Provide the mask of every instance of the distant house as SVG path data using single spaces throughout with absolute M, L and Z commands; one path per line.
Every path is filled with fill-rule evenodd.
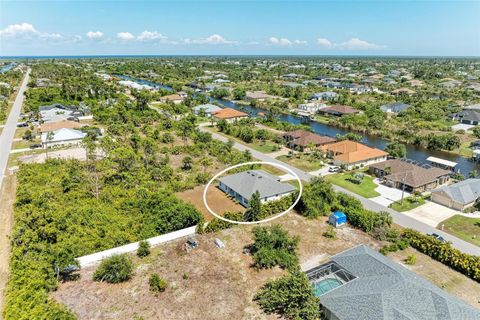
M 339 105 L 335 105 L 329 107 L 323 108 L 319 110 L 319 113 L 327 115 L 340 116 L 359 113 L 362 111 L 353 108 L 349 106 Z
M 457 210 L 462 211 L 468 208 L 473 206 L 480 201 L 480 179 L 476 178 L 477 179 L 467 179 L 451 185 L 442 187 L 438 189 L 432 191 L 431 197 L 431 201 L 445 206 Z
M 315 102 L 311 102 L 300 104 L 299 104 L 296 110 L 298 114 L 303 115 L 313 115 L 318 113 L 320 109 L 325 108 L 328 106 L 324 103 L 322 103 L 314 101 Z
M 160 101 L 165 103 L 166 102 L 172 102 L 175 104 L 179 104 L 183 102 L 185 100 L 186 96 L 185 94 L 177 93 L 173 94 L 172 94 L 161 97 L 159 100 Z
M 387 113 L 399 113 L 407 110 L 410 106 L 410 105 L 404 103 L 396 102 L 394 103 L 392 103 L 380 106 L 380 110 Z
M 396 95 L 405 94 L 410 96 L 416 93 L 414 92 L 416 91 L 407 88 L 399 88 L 392 91 L 390 92 L 394 95 Z
M 452 120 L 458 121 L 464 124 L 476 125 L 480 125 L 480 111 L 474 110 L 463 110 L 459 112 L 452 115 Z
M 195 115 L 198 115 L 203 111 L 206 117 L 211 117 L 213 113 L 214 113 L 219 111 L 223 109 L 213 104 L 201 104 L 203 105 L 199 105 L 193 108 L 193 111 Z
M 82 140 L 87 134 L 81 131 L 67 128 L 63 128 L 55 131 L 47 132 L 42 133 L 41 138 L 43 148 L 47 148 L 59 146 L 72 145 L 78 144 L 82 142 Z
M 246 207 L 248 207 L 248 203 L 252 196 L 257 190 L 260 194 L 260 198 L 262 203 L 274 200 L 277 200 L 294 192 L 296 189 L 293 185 L 286 183 L 282 183 L 278 177 L 273 176 L 262 170 L 249 170 L 247 171 L 238 173 L 219 178 L 219 189 L 220 189 L 237 200 L 241 204 Z
M 449 181 L 450 177 L 451 171 L 427 165 L 420 164 L 408 159 L 393 159 L 373 164 L 369 166 L 369 172 L 374 175 L 384 180 L 386 185 L 399 189 L 403 189 L 408 192 L 422 192 L 429 191 Z
M 233 122 L 240 119 L 250 117 L 246 113 L 230 108 L 225 108 L 218 111 L 212 113 L 212 117 L 216 120 L 225 120 L 228 122 Z
M 422 277 L 365 245 L 359 245 L 333 256 L 330 261 L 305 272 L 312 285 L 315 295 L 319 297 L 325 319 L 330 320 L 469 320 L 480 319 L 480 311 L 434 285 Z
M 450 80 L 440 83 L 440 86 L 448 89 L 452 89 L 458 87 L 462 84 L 462 82 L 458 80 Z
M 360 143 L 348 140 L 344 140 L 338 142 L 327 144 L 319 147 L 320 150 L 325 153 L 327 157 L 333 159 L 335 165 L 344 165 L 349 170 L 356 167 L 362 167 L 384 161 L 387 159 L 388 153 L 380 149 L 372 148 Z
M 62 120 L 60 121 L 43 123 L 40 127 L 40 132 L 45 132 L 56 131 L 62 129 L 77 129 L 82 127 L 85 126 L 85 125 L 75 121 L 66 120 Z
M 251 100 L 264 101 L 267 99 L 275 98 L 275 96 L 270 95 L 265 92 L 266 91 L 247 91 L 245 96 L 245 100 Z
M 287 143 L 288 147 L 295 150 L 303 151 L 313 145 L 314 147 L 318 147 L 326 144 L 336 142 L 337 140 L 333 138 L 327 136 L 323 136 L 304 130 L 294 130 L 296 131 L 284 132 L 283 137 Z
M 326 91 L 324 92 L 314 93 L 310 99 L 313 100 L 328 100 L 330 101 L 336 99 L 338 95 L 336 92 L 330 91 Z

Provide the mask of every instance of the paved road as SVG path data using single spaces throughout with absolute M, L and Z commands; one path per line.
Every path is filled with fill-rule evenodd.
M 22 83 L 19 89 L 15 100 L 7 120 L 3 129 L 0 136 L 0 187 L 1 187 L 9 157 L 11 148 L 17 125 L 24 99 L 24 93 L 29 80 L 30 68 L 25 75 Z
M 378 212 L 379 211 L 384 211 L 389 212 L 393 219 L 394 223 L 406 228 L 411 228 L 423 233 L 432 233 L 434 232 L 441 235 L 446 239 L 451 242 L 454 247 L 466 253 L 480 256 L 480 247 L 476 246 L 426 224 L 411 217 L 406 214 L 401 213 L 370 200 L 333 184 L 334 189 L 345 193 L 351 195 L 360 200 L 366 209 Z M 268 155 L 255 150 L 242 144 L 235 142 L 233 147 L 241 151 L 249 150 L 254 158 L 264 161 L 281 164 L 287 167 L 297 174 L 302 180 L 308 181 L 315 176 L 276 159 Z M 229 140 L 221 135 L 210 131 L 204 128 L 205 124 L 200 126 L 200 130 L 211 133 L 213 138 L 225 142 Z

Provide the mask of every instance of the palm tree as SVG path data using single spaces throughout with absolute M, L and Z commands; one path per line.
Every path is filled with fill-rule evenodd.
M 45 147 L 46 153 L 46 157 L 48 160 L 48 150 L 49 146 L 48 145 L 54 138 L 54 133 L 51 131 L 47 133 Z

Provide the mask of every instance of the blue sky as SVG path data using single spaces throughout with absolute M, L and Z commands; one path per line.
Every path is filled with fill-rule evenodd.
M 480 56 L 480 1 L 419 1 L 395 0 L 371 1 L 261 1 L 219 1 L 86 1 L 0 1 L 0 55 L 103 55 L 126 54 L 307 54 L 330 55 L 391 55 Z

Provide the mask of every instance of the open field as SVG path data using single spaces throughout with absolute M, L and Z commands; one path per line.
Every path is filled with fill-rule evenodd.
M 376 197 L 381 195 L 374 189 L 378 186 L 373 182 L 373 178 L 371 176 L 365 175 L 361 183 L 357 184 L 353 183 L 348 180 L 352 177 L 353 173 L 346 172 L 348 173 L 343 173 L 331 175 L 326 176 L 325 179 L 330 182 L 362 196 L 366 198 L 371 198 Z
M 440 223 L 438 227 L 440 228 L 443 224 L 443 231 L 444 231 L 464 240 L 473 244 L 480 246 L 480 218 L 473 218 L 465 217 L 460 215 L 456 215 Z
M 6 175 L 3 181 L 0 191 L 0 310 L 3 310 L 3 295 L 8 276 L 8 266 L 10 251 L 10 241 L 9 237 L 13 224 L 13 207 L 15 199 L 16 187 L 16 179 L 15 175 Z
M 323 166 L 321 160 L 312 158 L 311 156 L 305 154 L 301 154 L 299 153 L 292 156 L 284 155 L 277 157 L 276 159 L 280 160 L 300 169 L 307 172 L 314 171 L 321 169 Z
M 244 212 L 245 208 L 241 205 L 234 202 L 227 197 L 225 193 L 212 184 L 209 188 L 207 195 L 207 202 L 210 207 L 213 211 L 217 213 L 222 214 L 228 211 L 239 211 Z M 203 200 L 203 194 L 205 186 L 201 185 L 189 190 L 184 191 L 176 194 L 179 198 L 194 205 L 201 213 L 205 216 L 206 220 L 210 220 L 214 218 L 214 217 L 207 209 L 204 205 Z
M 135 276 L 129 282 L 115 285 L 95 282 L 91 280 L 94 267 L 81 270 L 81 280 L 61 284 L 58 290 L 51 294 L 55 299 L 65 304 L 81 319 L 131 319 L 136 316 L 140 319 L 212 319 L 277 319 L 276 317 L 264 315 L 252 301 L 255 292 L 269 279 L 281 276 L 284 271 L 276 269 L 256 271 L 250 267 L 252 262 L 251 257 L 242 253 L 243 247 L 251 243 L 251 226 L 238 226 L 218 233 L 197 236 L 200 246 L 188 254 L 179 249 L 184 240 L 169 243 L 153 249 L 150 256 L 142 260 L 133 255 L 136 267 Z M 364 243 L 376 249 L 380 247 L 380 243 L 361 231 L 347 227 L 337 229 L 337 239 L 333 240 L 322 237 L 323 232 L 327 230 L 326 218 L 315 220 L 306 219 L 292 212 L 274 221 L 285 227 L 291 234 L 300 236 L 299 256 L 302 267 L 305 270 L 328 260 L 330 256 L 356 245 Z M 446 284 L 445 290 L 459 296 L 471 304 L 478 307 L 480 284 L 446 267 L 424 255 L 408 248 L 407 252 L 392 253 L 391 258 L 402 263 L 406 256 L 414 252 L 417 256 L 417 265 L 407 267 L 440 285 Z M 153 271 L 159 273 L 169 284 L 167 290 L 156 297 L 148 291 L 148 278 Z M 220 238 L 227 246 L 223 249 L 217 249 L 213 242 L 215 237 Z M 442 270 L 442 279 L 435 279 L 438 275 L 438 270 Z M 90 308 L 94 302 L 96 308 Z

